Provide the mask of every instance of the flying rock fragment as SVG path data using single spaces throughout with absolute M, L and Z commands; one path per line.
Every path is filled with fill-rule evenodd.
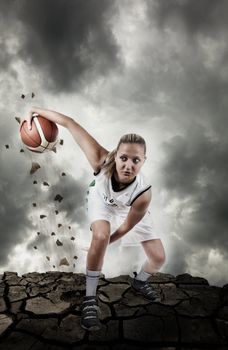
M 21 119 L 19 117 L 15 117 L 15 119 L 20 125 Z
M 42 214 L 41 216 L 40 214 L 40 219 L 42 219 L 48 216 Z
M 58 210 L 55 210 L 56 215 L 59 213 Z
M 32 162 L 32 166 L 30 170 L 30 174 L 32 174 L 36 172 L 39 168 L 40 168 L 42 167 L 38 164 L 40 163 L 34 162 Z
M 71 240 L 75 240 L 75 237 L 73 236 L 72 235 Z
M 51 186 L 47 183 L 49 182 L 44 181 L 43 184 L 45 186 Z
M 60 143 L 59 141 L 60 145 L 63 145 L 64 141 L 63 139 L 60 139 Z
M 47 260 L 50 261 L 50 257 L 48 256 L 46 256 Z
M 33 184 L 37 184 L 37 181 L 35 180 L 34 179 Z
M 57 194 L 54 199 L 55 200 L 61 202 L 63 198 L 60 194 Z
M 67 259 L 66 258 L 62 258 L 60 261 L 59 266 L 64 265 L 69 266 L 69 263 Z
M 9 149 L 9 145 L 7 145 L 9 144 L 5 145 L 6 149 Z
M 60 240 L 59 242 L 59 239 L 57 239 L 56 244 L 59 246 L 63 246 L 63 244 Z
M 63 225 L 60 223 L 59 222 L 58 227 L 61 227 Z
M 52 236 L 56 235 L 55 232 L 52 232 L 51 235 Z

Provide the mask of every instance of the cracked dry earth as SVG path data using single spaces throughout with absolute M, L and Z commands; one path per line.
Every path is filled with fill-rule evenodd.
M 82 329 L 80 325 L 80 307 L 85 291 L 85 275 L 81 274 L 49 271 L 44 273 L 33 272 L 18 276 L 16 272 L 6 272 L 0 276 L 0 350 L 30 350 L 95 349 L 111 350 L 124 349 L 156 349 L 169 350 L 184 349 L 188 350 L 205 349 L 211 349 L 228 350 L 228 283 L 222 287 L 210 286 L 204 278 L 196 277 L 186 274 L 175 276 L 162 273 L 155 273 L 149 280 L 161 294 L 161 302 L 152 303 L 134 294 L 130 286 L 131 277 L 125 275 L 114 278 L 105 278 L 104 274 L 100 279 L 98 290 L 100 313 L 102 328 L 98 331 L 89 332 Z

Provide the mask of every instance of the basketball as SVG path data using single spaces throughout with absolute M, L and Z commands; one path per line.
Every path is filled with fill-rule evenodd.
M 49 150 L 54 150 L 55 146 L 58 141 L 57 139 L 58 133 L 58 129 L 57 125 L 53 122 L 39 115 L 35 115 L 32 120 L 32 127 L 30 130 L 28 127 L 28 122 L 24 121 L 20 128 L 20 134 L 22 142 L 24 143 L 29 150 L 34 152 L 41 153 L 45 152 Z

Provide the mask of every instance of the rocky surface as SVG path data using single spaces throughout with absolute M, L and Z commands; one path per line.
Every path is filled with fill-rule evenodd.
M 228 283 L 222 287 L 212 286 L 203 278 L 196 277 L 186 274 L 175 276 L 156 272 L 150 279 L 150 283 L 161 293 L 161 302 L 152 303 L 134 294 L 130 286 L 131 276 L 122 276 L 108 279 L 103 275 L 100 279 L 98 290 L 100 313 L 102 327 L 99 331 L 87 332 L 80 327 L 80 307 L 85 291 L 85 274 L 80 274 L 50 271 L 45 273 L 28 273 L 20 276 L 15 272 L 6 272 L 0 276 L 0 350 L 30 350 L 95 349 L 111 350 L 124 349 L 158 349 L 169 350 L 184 349 L 188 350 L 205 349 L 211 349 L 228 350 Z

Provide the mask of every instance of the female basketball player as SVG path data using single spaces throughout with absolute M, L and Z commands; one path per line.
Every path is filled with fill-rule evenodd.
M 99 309 L 96 294 L 97 287 L 107 245 L 120 238 L 127 243 L 141 243 L 147 258 L 140 271 L 132 280 L 131 286 L 134 292 L 151 301 L 160 301 L 158 294 L 147 281 L 151 274 L 159 270 L 165 260 L 165 253 L 161 240 L 153 231 L 150 211 L 148 208 L 151 201 L 151 186 L 147 184 L 144 177 L 140 171 L 146 159 L 146 145 L 143 138 L 135 134 L 130 134 L 122 136 L 115 150 L 110 152 L 101 146 L 86 130 L 70 117 L 54 111 L 34 107 L 29 112 L 27 116 L 21 123 L 27 121 L 30 128 L 34 112 L 68 129 L 71 134 L 86 156 L 94 172 L 94 181 L 90 184 L 87 194 L 87 208 L 90 228 L 92 232 L 92 241 L 87 255 L 86 278 L 86 293 L 82 305 L 82 312 L 81 325 L 84 329 L 91 330 L 99 329 L 100 325 L 98 314 Z M 118 223 L 116 231 L 110 235 L 110 221 L 115 217 Z

